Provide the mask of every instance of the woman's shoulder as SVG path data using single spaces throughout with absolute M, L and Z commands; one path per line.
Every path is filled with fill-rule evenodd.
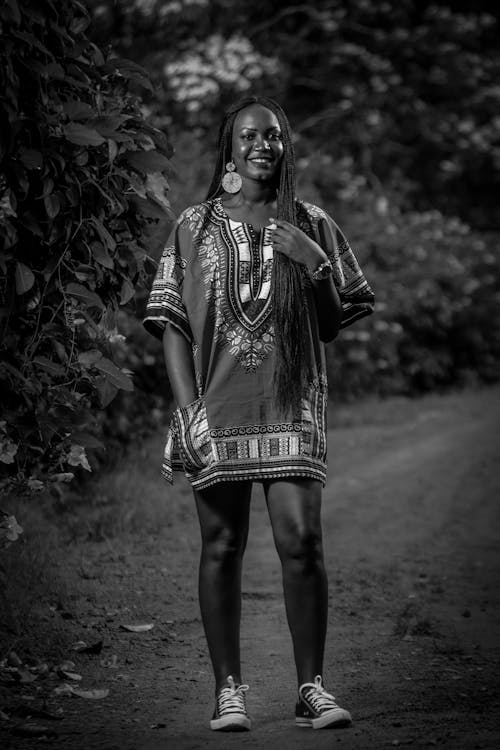
M 177 219 L 178 225 L 183 228 L 187 228 L 194 231 L 203 223 L 209 214 L 213 211 L 214 203 L 213 199 L 209 199 L 199 203 L 191 205 L 182 210 Z
M 316 205 L 298 198 L 297 197 L 296 201 L 299 214 L 302 213 L 306 215 L 308 219 L 313 221 L 315 223 L 321 219 L 330 219 L 328 213 L 323 209 Z

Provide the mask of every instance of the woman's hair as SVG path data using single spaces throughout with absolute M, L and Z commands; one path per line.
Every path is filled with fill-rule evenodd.
M 306 353 L 308 322 L 303 274 L 300 265 L 281 253 L 276 253 L 274 258 L 272 284 L 274 329 L 276 353 L 274 379 L 274 384 L 277 406 L 284 415 L 296 413 L 300 405 L 300 401 L 309 378 Z M 295 157 L 289 122 L 280 105 L 268 97 L 250 96 L 239 100 L 226 111 L 219 133 L 217 159 L 214 174 L 207 195 L 207 200 L 224 193 L 221 182 L 225 172 L 225 166 L 232 158 L 232 137 L 234 123 L 238 112 L 251 105 L 258 104 L 272 111 L 277 117 L 281 130 L 284 149 L 277 188 L 277 217 L 292 224 L 297 225 L 297 215 L 295 199 Z

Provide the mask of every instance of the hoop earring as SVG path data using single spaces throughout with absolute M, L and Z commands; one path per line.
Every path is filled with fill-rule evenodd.
M 226 172 L 222 180 L 222 186 L 227 193 L 237 193 L 241 188 L 242 184 L 242 180 L 240 175 L 235 171 L 236 167 L 233 161 L 231 161 L 226 164 Z

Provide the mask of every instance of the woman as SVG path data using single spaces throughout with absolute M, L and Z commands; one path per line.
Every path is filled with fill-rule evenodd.
M 373 294 L 337 224 L 322 210 L 295 198 L 294 156 L 289 123 L 280 106 L 266 97 L 249 97 L 238 102 L 226 113 L 220 131 L 216 169 L 205 201 L 184 211 L 177 221 L 161 259 L 148 304 L 145 327 L 163 341 L 167 372 L 177 406 L 166 445 L 162 474 L 171 481 L 174 468 L 183 468 L 193 488 L 202 537 L 199 583 L 200 608 L 215 678 L 215 710 L 210 725 L 213 730 L 237 731 L 250 728 L 240 667 L 240 627 L 242 559 L 247 539 L 252 482 L 262 481 L 275 542 L 282 566 L 286 612 L 292 638 L 298 681 L 296 724 L 315 728 L 350 724 L 352 718 L 321 685 L 327 617 L 327 582 L 323 559 L 320 516 L 321 492 L 326 476 L 326 411 L 327 385 L 323 343 L 334 339 L 340 328 L 373 311 Z

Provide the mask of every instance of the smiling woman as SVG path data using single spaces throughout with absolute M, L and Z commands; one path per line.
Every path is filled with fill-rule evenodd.
M 241 676 L 239 637 L 241 594 L 241 565 L 247 537 L 252 482 L 263 483 L 276 546 L 282 563 L 285 599 L 299 683 L 296 724 L 315 728 L 350 724 L 350 716 L 321 685 L 328 599 L 321 538 L 321 490 L 326 478 L 326 368 L 323 342 L 332 340 L 341 328 L 373 310 L 373 295 L 343 234 L 333 220 L 319 208 L 296 198 L 294 154 L 289 123 L 281 108 L 272 99 L 251 97 L 239 102 L 227 112 L 220 129 L 216 169 L 205 202 L 184 210 L 169 238 L 151 291 L 145 327 L 163 341 L 168 376 L 177 405 L 165 449 L 163 475 L 171 481 L 174 468 L 183 468 L 193 487 L 201 530 L 200 605 L 216 682 L 216 704 L 211 729 L 232 731 L 250 728 Z

